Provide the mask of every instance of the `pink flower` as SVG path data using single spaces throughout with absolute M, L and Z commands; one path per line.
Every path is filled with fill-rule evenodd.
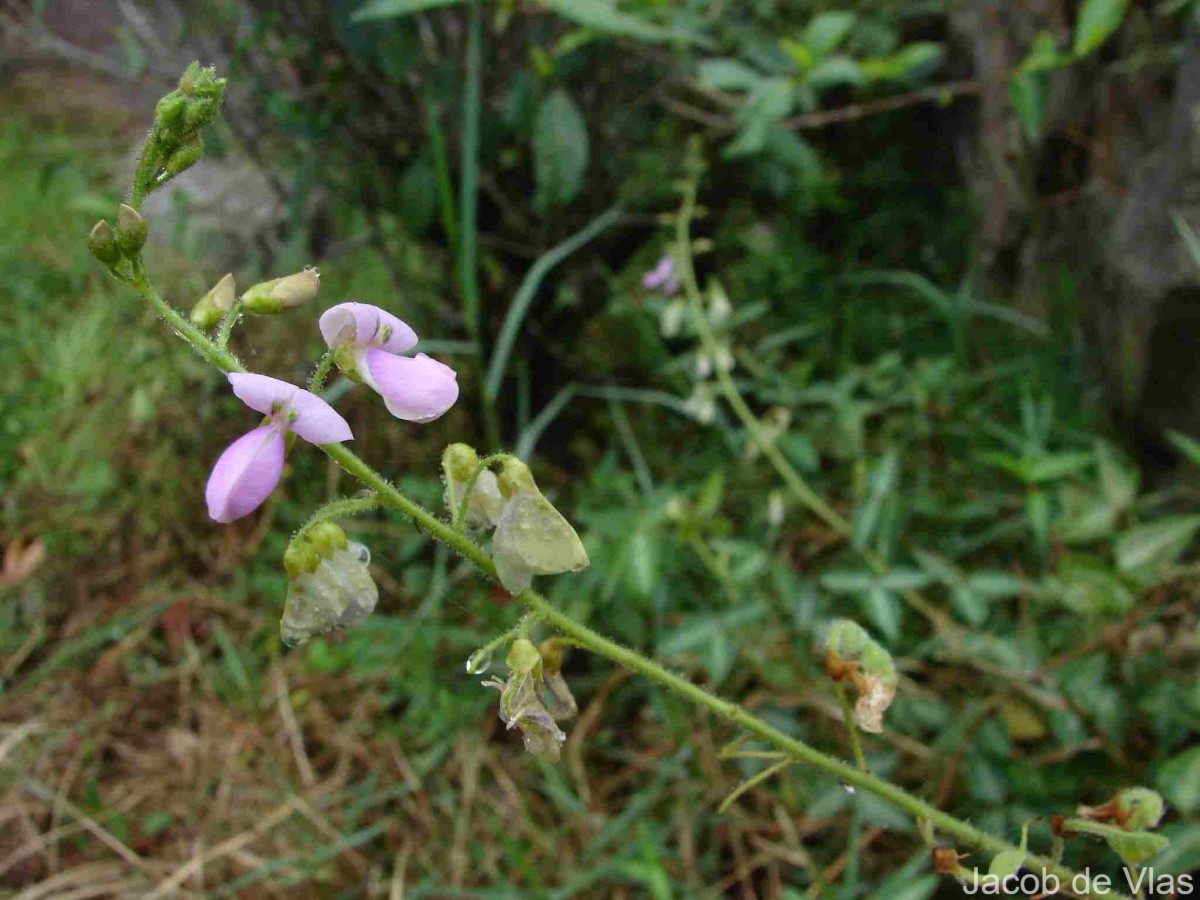
M 666 296 L 673 296 L 679 288 L 679 281 L 675 271 L 675 262 L 670 256 L 663 256 L 658 262 L 655 267 L 644 274 L 641 280 L 643 286 L 649 289 L 659 289 Z
M 223 523 L 233 521 L 250 513 L 266 499 L 278 483 L 282 472 L 285 452 L 285 432 L 290 431 L 313 444 L 328 444 L 353 439 L 349 425 L 331 406 L 313 394 L 287 382 L 259 374 L 231 373 L 228 378 L 236 396 L 252 409 L 268 416 L 268 421 L 234 441 L 221 455 L 214 466 L 206 486 L 205 496 L 210 518 Z
M 327 345 L 338 353 L 338 365 L 348 374 L 362 381 L 382 396 L 389 411 L 397 418 L 420 423 L 429 422 L 443 415 L 457 400 L 459 392 L 455 370 L 423 354 L 407 357 L 400 355 L 416 346 L 418 339 L 414 331 L 404 322 L 386 311 L 372 305 L 349 302 L 332 307 L 321 316 L 319 326 Z

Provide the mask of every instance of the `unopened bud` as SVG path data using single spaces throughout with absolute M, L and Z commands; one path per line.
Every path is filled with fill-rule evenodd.
M 187 170 L 199 160 L 204 151 L 203 141 L 198 134 L 192 133 L 183 144 L 170 155 L 164 167 L 165 177 L 170 178 L 178 175 Z
M 187 99 L 178 91 L 173 91 L 160 99 L 156 107 L 156 117 L 160 126 L 167 132 L 176 131 L 184 121 L 187 110 Z
M 116 242 L 122 254 L 131 259 L 136 257 L 146 242 L 148 232 L 148 228 L 144 220 L 138 212 L 130 206 L 123 204 L 119 206 L 116 234 Z
M 513 673 L 530 674 L 540 670 L 542 659 L 536 647 L 528 639 L 518 638 L 511 645 L 505 660 L 507 666 Z
M 105 220 L 101 220 L 93 228 L 89 235 L 87 242 L 88 249 L 96 259 L 109 266 L 114 266 L 121 260 L 121 254 L 113 230 Z
M 545 672 L 550 674 L 560 673 L 565 654 L 563 643 L 560 639 L 551 637 L 543 640 L 538 649 L 543 661 Z
M 507 457 L 503 460 L 501 472 L 498 478 L 500 491 L 505 498 L 510 498 L 519 493 L 539 492 L 530 470 L 523 462 L 512 457 Z
M 202 328 L 208 329 L 217 325 L 233 305 L 236 294 L 236 286 L 232 274 L 227 274 L 218 281 L 216 285 L 198 301 L 191 310 L 190 317 L 193 322 Z
M 319 272 L 314 268 L 281 278 L 259 283 L 251 287 L 243 294 L 242 301 L 247 312 L 257 315 L 274 315 L 308 303 L 316 296 L 319 286 Z
M 1143 787 L 1134 787 L 1121 790 L 1115 798 L 1120 815 L 1119 820 L 1123 827 L 1133 830 L 1144 830 L 1156 828 L 1164 813 L 1164 802 L 1162 796 L 1156 791 Z
M 464 443 L 452 443 L 446 447 L 442 458 L 443 470 L 447 479 L 460 483 L 464 483 L 468 481 L 478 465 L 479 459 L 477 452 L 471 447 Z
M 188 129 L 197 129 L 205 127 L 215 119 L 219 105 L 217 100 L 204 98 L 195 100 L 187 105 L 185 121 Z

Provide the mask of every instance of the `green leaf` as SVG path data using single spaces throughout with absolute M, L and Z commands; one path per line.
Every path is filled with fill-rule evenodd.
M 814 66 L 805 79 L 805 83 L 815 90 L 823 90 L 844 85 L 858 86 L 862 84 L 865 80 L 862 70 L 854 60 L 844 54 L 838 54 L 828 58 Z
M 853 527 L 852 543 L 855 548 L 860 550 L 867 546 L 876 531 L 884 501 L 895 491 L 898 471 L 898 455 L 895 450 L 889 450 L 876 466 L 871 475 L 865 499 L 857 510 Z
M 1118 569 L 1124 573 L 1142 576 L 1152 576 L 1163 566 L 1173 563 L 1184 551 L 1200 528 L 1200 515 L 1167 518 L 1129 529 L 1117 538 L 1115 550 Z
M 658 581 L 660 550 L 658 541 L 653 535 L 644 530 L 637 530 L 629 541 L 627 552 L 627 570 L 631 587 L 636 594 L 643 597 L 651 596 Z
M 804 33 L 803 42 L 818 62 L 834 50 L 843 42 L 855 25 L 857 16 L 851 11 L 832 11 L 816 15 L 810 22 Z
M 944 55 L 944 48 L 938 44 L 927 42 L 918 42 L 904 47 L 898 52 L 887 57 L 877 57 L 860 60 L 860 66 L 867 81 L 900 80 L 924 70 L 932 69 L 940 62 Z
M 536 186 L 535 207 L 543 210 L 551 206 L 568 203 L 576 197 L 581 189 L 589 158 L 589 140 L 585 121 L 572 100 L 563 90 L 553 92 L 542 104 L 536 118 L 534 140 L 534 162 Z
M 1156 785 L 1168 801 L 1172 804 L 1183 814 L 1190 815 L 1200 812 L 1200 747 L 1193 747 L 1177 755 L 1162 765 L 1156 777 Z
M 737 158 L 755 154 L 763 149 L 769 131 L 792 111 L 795 101 L 795 90 L 788 78 L 765 79 L 751 92 L 745 105 L 738 111 L 737 118 L 740 128 L 739 135 L 723 150 L 726 158 Z
M 902 608 L 897 596 L 879 586 L 859 595 L 864 613 L 881 634 L 890 641 L 895 641 L 900 635 Z
M 1106 500 L 1113 511 L 1119 514 L 1132 506 L 1138 491 L 1138 474 L 1137 470 L 1124 464 L 1111 445 L 1103 441 L 1097 441 L 1096 452 L 1102 489 Z
M 694 42 L 708 43 L 703 37 L 684 31 L 674 30 L 648 23 L 635 16 L 622 12 L 603 0 L 542 0 L 543 6 L 575 24 L 601 32 L 647 42 L 660 42 L 676 39 Z
M 1037 141 L 1043 125 L 1048 91 L 1048 82 L 1044 74 L 1023 72 L 1013 77 L 1009 85 L 1009 96 L 1012 107 L 1025 138 L 1031 142 Z
M 1165 433 L 1169 441 L 1192 463 L 1200 466 L 1200 441 L 1174 430 L 1169 430 Z
M 1099 48 L 1119 27 L 1124 17 L 1128 4 L 1128 0 L 1085 0 L 1075 25 L 1073 51 L 1078 56 L 1083 56 Z
M 371 0 L 352 14 L 352 21 L 364 21 L 384 19 L 404 16 L 427 10 L 462 4 L 468 0 Z
M 764 80 L 763 76 L 738 60 L 726 58 L 703 60 L 699 65 L 698 79 L 702 87 L 711 90 L 749 91 L 755 88 Z

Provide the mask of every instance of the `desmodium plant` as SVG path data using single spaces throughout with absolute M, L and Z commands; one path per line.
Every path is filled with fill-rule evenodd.
M 508 452 L 481 456 L 469 445 L 454 442 L 443 453 L 446 518 L 419 505 L 344 445 L 354 437 L 348 423 L 318 394 L 333 367 L 380 394 L 390 415 L 407 422 L 426 423 L 444 414 L 460 398 L 456 373 L 427 355 L 405 356 L 419 341 L 410 326 L 380 307 L 354 301 L 333 306 L 316 323 L 328 349 L 316 365 L 306 388 L 248 370 L 227 345 L 243 315 L 279 315 L 305 306 L 319 291 L 319 275 L 312 269 L 254 285 L 239 296 L 232 275 L 226 275 L 185 315 L 157 292 L 142 256 L 149 227 L 138 212 L 143 199 L 199 159 L 204 147 L 197 131 L 217 115 L 226 81 L 194 62 L 172 92 L 162 99 L 115 229 L 102 220 L 89 235 L 89 249 L 117 280 L 135 290 L 184 342 L 225 375 L 235 396 L 264 418 L 219 455 L 204 493 L 210 517 L 224 523 L 251 514 L 277 486 L 297 437 L 316 447 L 363 487 L 360 494 L 324 505 L 293 537 L 282 560 L 290 582 L 280 628 L 282 640 L 293 647 L 331 629 L 349 627 L 372 613 L 378 598 L 367 547 L 349 542 L 337 521 L 381 506 L 394 510 L 504 587 L 526 611 L 519 621 L 465 661 L 468 674 L 486 673 L 497 650 L 504 648 L 507 676 L 483 682 L 500 691 L 499 715 L 508 727 L 520 730 L 527 751 L 555 761 L 566 736 L 560 725 L 576 713 L 576 703 L 560 669 L 567 646 L 590 651 L 646 677 L 677 697 L 704 708 L 742 734 L 722 755 L 772 759 L 772 765 L 732 792 L 726 803 L 790 765 L 803 764 L 838 779 L 846 788 L 871 792 L 917 818 L 937 871 L 967 880 L 958 850 L 980 850 L 994 857 L 990 875 L 1011 878 L 1023 865 L 1071 885 L 1077 874 L 1061 864 L 1064 838 L 1081 832 L 1101 836 L 1127 863 L 1145 863 L 1165 841 L 1149 832 L 1162 816 L 1162 799 L 1144 788 L 1132 788 L 1102 807 L 1080 807 L 1075 818 L 1056 820 L 1054 847 L 1048 855 L 1029 854 L 1024 834 L 1019 846 L 958 819 L 869 771 L 858 731 L 880 732 L 898 683 L 897 669 L 886 649 L 858 624 L 840 619 L 829 630 L 824 662 L 844 715 L 853 762 L 845 761 L 791 737 L 738 704 L 716 695 L 566 615 L 532 588 L 532 578 L 587 568 L 589 557 L 573 527 L 539 489 L 529 466 Z M 774 450 L 769 424 L 756 419 L 729 378 L 714 326 L 724 319 L 719 293 L 702 309 L 689 230 L 702 163 L 692 151 L 673 246 L 646 281 L 670 296 L 684 289 L 677 317 L 689 309 L 701 341 L 720 393 L 744 422 L 758 450 L 774 463 L 794 498 L 841 533 L 848 526 Z M 767 753 L 741 748 L 740 739 L 753 738 L 773 748 Z M 535 628 L 552 632 L 538 646 L 533 639 Z M 472 535 L 491 536 L 489 553 Z M 845 686 L 853 687 L 857 699 L 852 707 Z

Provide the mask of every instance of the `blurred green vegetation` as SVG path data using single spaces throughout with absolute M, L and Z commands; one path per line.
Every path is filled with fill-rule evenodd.
M 390 420 L 368 392 L 333 388 L 365 458 L 427 506 L 441 505 L 437 458 L 450 440 L 517 447 L 585 540 L 592 567 L 543 585 L 553 602 L 620 641 L 652 654 L 814 745 L 849 753 L 819 647 L 830 619 L 846 615 L 866 625 L 895 655 L 903 678 L 884 735 L 865 741 L 872 769 L 978 825 L 1014 840 L 1031 818 L 1033 846 L 1049 846 L 1049 819 L 1138 783 L 1161 789 L 1169 804 L 1159 874 L 1200 868 L 1200 707 L 1195 446 L 1179 436 L 1180 466 L 1166 473 L 1140 464 L 1132 436 L 1115 429 L 1081 327 L 1080 284 L 1067 265 L 1047 265 L 1045 316 L 984 290 L 974 273 L 979 210 L 954 166 L 952 143 L 929 140 L 940 107 L 875 114 L 808 138 L 785 120 L 941 82 L 948 64 L 945 18 L 928 4 L 668 4 L 545 3 L 561 16 L 499 7 L 485 15 L 478 204 L 481 358 L 461 305 L 460 240 L 475 217 L 458 203 L 467 12 L 457 7 L 414 21 L 392 0 L 373 0 L 374 22 L 351 22 L 358 3 L 310 1 L 285 18 L 268 4 L 212 4 L 198 31 L 221 36 L 236 94 L 201 166 L 263 158 L 284 187 L 287 227 L 237 258 L 239 283 L 319 261 L 322 308 L 352 298 L 399 312 L 459 374 L 463 398 L 446 418 L 419 428 Z M 8 322 L 0 331 L 4 578 L 0 591 L 0 776 L 12 814 L 0 823 L 0 885 L 91 885 L 124 897 L 178 875 L 171 890 L 194 896 L 708 896 L 921 898 L 957 894 L 933 876 L 914 824 L 881 801 L 794 767 L 716 811 L 726 794 L 766 763 L 718 758 L 732 734 L 648 685 L 576 652 L 564 669 L 582 709 L 558 767 L 527 757 L 497 721 L 494 695 L 462 671 L 467 655 L 516 619 L 510 600 L 400 520 L 375 514 L 346 526 L 371 548 L 382 601 L 366 624 L 284 653 L 276 629 L 286 583 L 279 561 L 290 534 L 318 504 L 355 490 L 317 453 L 295 453 L 282 489 L 250 520 L 219 528 L 203 516 L 202 485 L 219 450 L 252 420 L 219 378 L 88 258 L 82 237 L 117 201 L 152 104 L 120 116 L 59 111 L 45 94 L 13 92 L 0 128 L 0 287 Z M 852 526 L 848 540 L 805 512 L 729 410 L 686 322 L 670 328 L 671 300 L 639 283 L 671 247 L 685 145 L 703 131 L 701 282 L 736 382 L 783 455 Z M 185 308 L 223 272 L 206 254 L 219 246 L 180 201 L 157 231 L 152 264 L 168 298 Z M 312 310 L 239 328 L 233 348 L 257 370 L 299 381 L 321 348 Z M 494 403 L 482 388 L 513 300 L 536 260 L 617 204 L 622 214 L 547 271 L 518 316 Z M 1056 58 L 1034 47 L 1013 82 L 1020 127 L 1036 134 L 1047 71 L 1088 64 L 1099 45 L 1080 30 Z M 645 97 L 676 94 L 684 77 L 722 127 L 707 130 Z M 1105 846 L 1073 840 L 1068 863 L 1116 871 Z

